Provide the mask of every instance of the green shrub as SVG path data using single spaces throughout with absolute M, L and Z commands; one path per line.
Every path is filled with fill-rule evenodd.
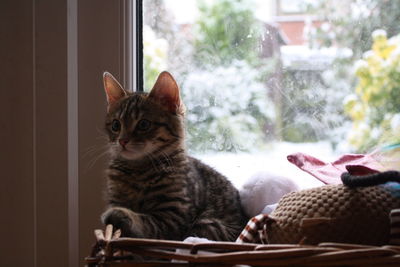
M 364 53 L 363 58 L 355 63 L 355 72 L 358 79 L 358 83 L 354 94 L 348 97 L 345 101 L 345 111 L 351 118 L 354 123 L 349 135 L 349 142 L 359 151 L 365 151 L 376 145 L 380 144 L 400 141 L 400 39 L 400 35 L 387 39 L 385 30 L 377 30 L 372 33 L 373 40 L 372 49 Z

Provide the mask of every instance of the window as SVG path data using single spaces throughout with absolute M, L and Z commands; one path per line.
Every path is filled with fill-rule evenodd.
M 347 1 L 300 1 L 274 1 L 248 0 L 236 1 L 224 0 L 208 1 L 151 0 L 143 2 L 144 86 L 149 89 L 160 71 L 169 70 L 180 84 L 182 97 L 187 107 L 187 143 L 190 152 L 221 171 L 239 185 L 254 172 L 265 170 L 296 177 L 300 174 L 295 167 L 286 162 L 286 155 L 296 152 L 303 152 L 328 161 L 344 153 L 370 151 L 378 146 L 399 141 L 395 133 L 400 124 L 400 105 L 389 97 L 398 94 L 398 83 L 391 77 L 374 77 L 375 64 L 396 76 L 399 72 L 392 73 L 394 66 L 388 67 L 397 55 L 388 51 L 399 49 L 398 37 L 389 38 L 400 33 L 396 18 L 400 13 L 400 4 L 375 0 Z M 387 90 L 381 89 L 388 83 L 397 83 Z M 387 12 L 392 16 L 379 16 Z

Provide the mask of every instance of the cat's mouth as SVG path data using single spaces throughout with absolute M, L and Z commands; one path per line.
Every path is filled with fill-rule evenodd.
M 129 143 L 124 146 L 119 146 L 119 153 L 123 158 L 130 159 L 130 160 L 137 159 L 144 156 L 145 154 L 146 148 L 146 144 L 144 143 Z

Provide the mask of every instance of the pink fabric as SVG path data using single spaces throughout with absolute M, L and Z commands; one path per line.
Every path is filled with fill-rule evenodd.
M 348 172 L 355 175 L 363 175 L 376 172 L 383 166 L 370 155 L 372 154 L 347 154 L 342 156 L 334 162 L 329 162 L 327 163 L 309 155 L 302 153 L 295 153 L 287 156 L 288 161 L 292 163 L 304 171 L 312 175 L 321 181 L 326 184 L 341 184 L 341 173 Z

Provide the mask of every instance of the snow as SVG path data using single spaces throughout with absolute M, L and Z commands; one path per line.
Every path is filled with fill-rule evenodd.
M 189 24 L 194 23 L 198 16 L 198 11 L 197 7 L 196 2 L 195 0 L 187 0 L 183 1 L 169 0 L 165 0 L 166 6 L 167 7 L 169 11 L 173 13 L 175 18 L 175 22 L 178 24 Z
M 295 69 L 314 70 L 324 70 L 337 58 L 347 58 L 352 55 L 352 51 L 348 49 L 340 49 L 333 47 L 328 48 L 312 49 L 307 46 L 303 45 L 285 45 L 280 48 L 282 58 L 283 66 L 289 68 Z
M 237 188 L 241 188 L 245 181 L 257 172 L 267 172 L 276 175 L 284 176 L 290 179 L 302 189 L 317 187 L 323 185 L 319 180 L 287 161 L 287 155 L 298 152 L 306 153 L 325 161 L 333 161 L 336 156 L 327 142 L 309 143 L 293 143 L 282 142 L 272 144 L 269 151 L 253 153 L 221 153 L 198 155 L 194 156 L 226 176 Z

